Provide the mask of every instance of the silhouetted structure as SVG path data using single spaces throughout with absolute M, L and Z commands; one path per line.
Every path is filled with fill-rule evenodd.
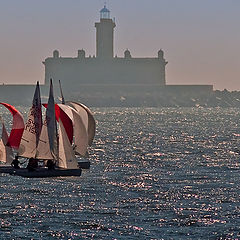
M 142 87 L 144 91 L 145 85 L 157 87 L 166 85 L 165 74 L 165 67 L 167 63 L 164 58 L 164 52 L 160 49 L 156 58 L 133 58 L 128 48 L 124 53 L 124 57 L 122 58 L 115 56 L 114 58 L 114 29 L 116 25 L 114 21 L 110 17 L 110 12 L 105 6 L 100 12 L 100 22 L 95 23 L 96 31 L 96 57 L 86 57 L 84 50 L 79 50 L 77 56 L 72 58 L 62 57 L 56 49 L 53 53 L 53 57 L 49 57 L 44 61 L 45 69 L 45 83 L 48 84 L 50 78 L 55 82 L 60 79 L 65 90 L 65 92 L 78 90 L 80 93 L 83 86 L 87 84 L 87 88 L 96 88 L 98 84 L 100 88 L 105 87 L 106 91 L 112 89 L 117 93 L 122 87 L 123 91 L 127 87 L 133 88 L 131 89 Z
M 156 57 L 148 58 L 136 58 L 132 57 L 131 52 L 126 48 L 123 57 L 114 56 L 114 29 L 116 25 L 114 20 L 110 18 L 110 12 L 105 6 L 100 12 L 100 21 L 95 23 L 96 31 L 96 56 L 87 56 L 84 50 L 78 50 L 77 57 L 61 57 L 58 50 L 53 50 L 53 56 L 46 58 L 43 63 L 45 67 L 45 83 L 41 88 L 42 95 L 48 96 L 49 79 L 53 79 L 55 87 L 55 96 L 60 96 L 58 89 L 58 81 L 61 80 L 65 99 L 85 102 L 90 106 L 187 106 L 198 104 L 196 99 L 207 99 L 207 96 L 211 96 L 213 92 L 213 85 L 166 85 L 165 69 L 167 62 L 164 58 L 164 54 L 163 50 L 159 50 Z M 0 87 L 0 101 L 7 101 L 21 103 L 30 103 L 36 85 L 7 85 L 5 84 Z M 16 99 L 21 95 L 21 99 Z

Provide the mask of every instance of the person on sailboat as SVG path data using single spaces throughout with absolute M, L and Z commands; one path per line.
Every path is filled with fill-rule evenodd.
M 55 165 L 53 161 L 52 160 L 48 160 L 46 165 L 48 169 L 48 170 L 52 170 L 55 169 Z
M 27 168 L 29 171 L 35 171 L 38 166 L 38 162 L 37 159 L 31 158 L 30 158 L 28 163 Z
M 19 166 L 20 163 L 18 159 L 18 156 L 15 156 L 15 159 L 12 161 L 11 166 L 16 169 L 17 169 L 21 168 Z

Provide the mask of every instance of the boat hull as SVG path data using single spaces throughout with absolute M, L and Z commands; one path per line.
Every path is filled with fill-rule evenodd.
M 29 171 L 26 169 L 14 169 L 14 171 L 9 174 L 14 175 L 29 178 L 38 178 L 57 177 L 64 177 L 77 176 L 81 176 L 81 168 L 77 169 L 59 169 L 49 170 L 45 168 L 39 168 L 41 169 L 37 169 L 34 171 Z
M 0 173 L 7 173 L 7 174 L 11 173 L 16 170 L 17 169 L 15 169 L 11 166 L 0 166 Z
M 78 163 L 78 167 L 82 169 L 90 169 L 90 164 L 91 166 L 90 161 L 79 161 Z

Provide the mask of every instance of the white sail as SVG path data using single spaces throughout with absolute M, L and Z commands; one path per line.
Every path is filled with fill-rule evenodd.
M 68 104 L 69 104 L 78 112 L 82 119 L 82 121 L 86 129 L 88 129 L 88 116 L 87 112 L 82 106 L 77 103 L 73 102 L 68 102 Z
M 73 116 L 73 120 L 74 138 L 75 148 L 75 152 L 78 153 L 83 156 L 86 156 L 88 144 L 88 134 L 86 129 L 84 125 L 81 117 L 77 111 L 73 109 L 72 110 Z
M 2 120 L 2 137 L 0 141 L 0 161 L 5 163 L 7 164 L 11 164 L 11 161 L 12 163 L 14 157 L 13 156 L 13 152 L 11 147 L 7 146 L 6 145 L 8 141 L 8 134 L 6 129 L 5 126 L 4 122 Z
M 8 141 L 8 136 L 9 138 L 8 133 L 5 126 L 4 121 L 0 118 L 2 125 L 2 134 L 1 138 L 2 140 L 4 145 L 7 145 Z
M 88 134 L 88 143 L 91 147 L 95 134 L 96 126 L 96 123 L 93 114 L 89 108 L 84 105 L 80 103 L 74 102 L 68 102 L 68 104 L 74 108 L 79 114 L 80 115 L 85 126 L 87 130 Z
M 75 151 L 79 154 L 83 156 L 85 156 L 87 151 L 88 141 L 88 134 L 86 128 L 80 115 L 76 110 L 69 106 L 62 104 L 58 104 L 58 105 L 67 115 L 71 120 L 73 125 L 74 140 L 75 146 Z
M 37 146 L 38 144 L 42 126 L 42 118 L 41 101 L 39 83 L 38 81 L 37 83 L 33 100 L 32 105 L 32 106 L 29 113 L 27 122 L 26 122 L 23 134 L 21 139 L 20 146 L 18 151 L 18 155 L 28 158 L 35 157 L 36 153 Z
M 46 160 L 50 159 L 54 159 L 54 158 L 50 149 L 49 139 L 48 136 L 47 123 L 46 118 L 43 124 L 39 140 L 39 142 L 37 147 L 36 156 L 37 159 L 46 159 Z
M 49 94 L 48 105 L 46 111 L 46 117 L 42 127 L 41 133 L 39 138 L 39 142 L 37 147 L 36 158 L 41 159 L 57 159 L 57 143 L 56 126 L 55 111 L 55 107 L 53 95 L 53 91 L 52 80 L 50 83 L 50 90 Z
M 76 158 L 69 140 L 62 122 L 60 118 L 59 120 L 59 145 L 58 164 L 57 162 L 58 167 L 60 167 L 68 169 L 77 169 L 78 167 L 77 159 Z
M 6 163 L 7 162 L 6 151 L 5 146 L 2 139 L 0 141 L 0 161 Z

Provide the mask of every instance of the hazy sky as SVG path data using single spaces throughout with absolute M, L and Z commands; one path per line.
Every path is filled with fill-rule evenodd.
M 125 49 L 129 49 L 133 57 L 156 57 L 158 49 L 163 49 L 165 53 L 165 59 L 169 62 L 166 69 L 167 84 L 213 84 L 215 89 L 240 90 L 240 0 L 106 0 L 107 6 L 111 11 L 111 17 L 116 19 L 114 53 L 121 58 Z M 44 80 L 44 66 L 41 61 L 52 55 L 53 50 L 57 49 L 62 57 L 76 57 L 78 49 L 85 49 L 87 55 L 95 55 L 95 30 L 94 23 L 99 21 L 99 11 L 104 5 L 105 0 L 0 0 L 0 83 L 35 83 L 38 79 L 42 84 Z

